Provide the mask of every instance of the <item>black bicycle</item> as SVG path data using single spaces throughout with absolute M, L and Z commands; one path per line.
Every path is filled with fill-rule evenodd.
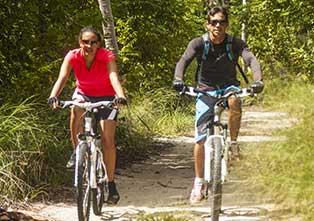
M 108 180 L 106 168 L 103 159 L 102 146 L 100 136 L 98 132 L 98 125 L 95 118 L 95 113 L 97 113 L 100 108 L 109 108 L 118 111 L 118 110 L 114 105 L 112 101 L 102 101 L 94 103 L 88 102 L 81 103 L 74 101 L 60 101 L 60 106 L 63 108 L 74 106 L 76 106 L 85 110 L 83 125 L 83 133 L 78 134 L 78 139 L 79 143 L 76 149 L 75 180 L 74 184 L 77 190 L 77 199 L 78 215 L 79 221 L 89 221 L 91 203 L 92 201 L 93 211 L 95 215 L 101 215 L 101 211 L 106 198 L 108 195 Z

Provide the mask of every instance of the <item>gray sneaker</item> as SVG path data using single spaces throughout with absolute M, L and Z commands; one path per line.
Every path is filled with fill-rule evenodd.
M 76 152 L 74 151 L 71 156 L 69 160 L 66 165 L 66 168 L 69 169 L 74 169 L 75 165 L 76 157 Z

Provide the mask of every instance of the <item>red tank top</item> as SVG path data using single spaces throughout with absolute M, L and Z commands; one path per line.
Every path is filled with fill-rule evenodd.
M 67 53 L 66 57 L 69 61 L 72 67 L 76 79 L 76 83 L 77 91 L 85 95 L 90 96 L 114 96 L 115 92 L 110 82 L 108 70 L 107 66 L 110 61 L 115 60 L 115 58 L 112 52 L 103 48 L 99 48 L 96 53 L 96 55 L 93 63 L 89 70 L 86 66 L 82 54 L 82 49 L 78 48 L 70 51 Z

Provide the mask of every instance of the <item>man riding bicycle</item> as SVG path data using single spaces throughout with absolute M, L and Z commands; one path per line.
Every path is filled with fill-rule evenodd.
M 176 66 L 173 84 L 173 87 L 180 92 L 184 87 L 184 75 L 187 68 L 195 57 L 198 63 L 197 80 L 198 88 L 205 91 L 215 91 L 220 90 L 220 93 L 226 90 L 231 86 L 239 87 L 240 83 L 237 79 L 236 72 L 237 61 L 240 55 L 245 64 L 250 67 L 253 74 L 254 81 L 252 85 L 255 93 L 259 93 L 263 90 L 262 73 L 259 63 L 254 55 L 248 48 L 245 42 L 240 39 L 232 37 L 232 41 L 228 42 L 231 36 L 226 33 L 228 25 L 228 14 L 226 9 L 220 6 L 216 6 L 208 11 L 207 23 L 208 33 L 204 36 L 195 38 L 191 40 L 181 58 Z M 204 161 L 204 144 L 206 136 L 206 123 L 213 120 L 213 109 L 216 99 L 204 96 L 197 96 L 196 105 L 195 138 L 194 154 L 195 166 L 195 176 L 194 185 L 190 197 L 190 203 L 197 203 L 204 199 L 203 189 L 204 189 L 203 183 L 204 181 L 203 175 Z M 237 141 L 240 127 L 242 107 L 240 98 L 233 96 L 228 99 L 229 112 L 228 121 L 230 132 L 230 148 L 232 153 L 231 158 L 239 161 L 240 151 Z M 230 51 L 228 53 L 228 46 Z
M 93 27 L 84 27 L 79 34 L 79 42 L 80 48 L 69 51 L 65 57 L 60 70 L 59 76 L 51 92 L 48 102 L 55 108 L 59 105 L 57 97 L 61 92 L 72 70 L 73 70 L 76 80 L 76 88 L 72 97 L 74 101 L 85 102 L 111 101 L 115 99 L 118 105 L 127 103 L 122 87 L 119 81 L 117 67 L 114 56 L 112 52 L 101 47 L 101 34 Z M 108 174 L 108 179 L 109 195 L 106 203 L 116 204 L 120 198 L 114 182 L 114 175 L 116 160 L 116 149 L 114 140 L 115 134 L 115 129 L 117 125 L 117 112 L 109 109 L 100 109 L 96 116 L 100 123 L 101 137 L 106 167 Z M 81 125 L 82 117 L 84 110 L 74 106 L 71 111 L 70 127 L 71 129 L 71 137 L 74 150 L 72 156 L 67 164 L 67 168 L 73 168 L 75 164 L 75 149 L 78 144 L 77 134 L 82 130 Z

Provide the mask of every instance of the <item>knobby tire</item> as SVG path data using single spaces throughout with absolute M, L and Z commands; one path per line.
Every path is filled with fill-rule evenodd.
M 81 221 L 87 221 L 89 220 L 90 210 L 90 198 L 91 198 L 89 182 L 90 168 L 90 156 L 88 152 L 88 147 L 87 143 L 83 143 L 78 146 L 79 150 L 77 165 L 78 172 L 77 183 L 77 196 L 78 216 L 78 220 Z
M 96 175 L 97 188 L 92 190 L 92 197 L 93 211 L 95 215 L 101 215 L 102 206 L 103 206 L 105 199 L 105 194 L 107 191 L 106 181 L 101 182 L 100 178 L 101 180 L 105 175 L 105 171 L 102 164 L 99 153 L 97 153 L 96 162 L 96 167 L 95 171 Z
M 221 211 L 222 199 L 222 189 L 221 170 L 222 150 L 222 146 L 221 139 L 219 138 L 214 138 L 213 142 L 214 146 L 214 150 L 213 171 L 213 175 L 212 192 L 211 213 L 211 220 L 214 221 L 218 221 L 219 219 L 219 215 Z

